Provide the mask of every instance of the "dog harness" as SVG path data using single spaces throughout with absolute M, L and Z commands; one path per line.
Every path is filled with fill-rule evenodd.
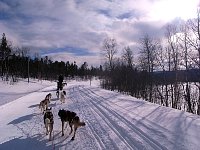
M 54 123 L 53 116 L 52 112 L 46 112 L 44 116 L 44 122 L 45 124 L 45 120 L 47 117 L 50 121 L 50 124 L 53 124 Z

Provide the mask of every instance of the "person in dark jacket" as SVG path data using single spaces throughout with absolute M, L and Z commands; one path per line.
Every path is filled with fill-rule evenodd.
M 64 77 L 63 79 L 63 75 L 59 75 L 58 80 L 57 87 L 57 91 L 58 91 L 63 89 L 62 85 Z
M 62 83 L 64 78 L 63 79 L 63 75 L 59 75 L 58 81 L 60 82 L 58 83 Z

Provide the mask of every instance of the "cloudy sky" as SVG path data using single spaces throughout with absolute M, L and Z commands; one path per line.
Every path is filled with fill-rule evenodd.
M 52 60 L 76 62 L 81 65 L 85 60 L 90 65 L 99 65 L 101 62 L 100 52 L 102 49 L 102 42 L 107 37 L 114 37 L 120 46 L 129 46 L 134 48 L 137 42 L 145 33 L 157 37 L 162 36 L 164 31 L 164 26 L 169 23 L 196 17 L 197 8 L 199 4 L 199 0 L 0 0 L 0 34 L 5 33 L 8 40 L 11 41 L 14 46 L 20 46 L 29 47 L 32 54 L 38 53 L 42 56 L 48 55 Z

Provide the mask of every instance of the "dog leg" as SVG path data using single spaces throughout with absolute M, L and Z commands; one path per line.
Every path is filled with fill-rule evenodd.
M 62 121 L 62 136 L 64 136 L 64 121 Z
M 53 132 L 50 132 L 49 137 L 49 141 L 51 141 L 51 133 Z
M 72 132 L 73 130 L 71 122 L 70 125 L 71 130 L 69 134 L 69 136 Z
M 48 125 L 49 124 L 45 123 L 46 133 L 47 136 L 48 134 Z
M 74 134 L 71 140 L 74 140 L 77 129 L 77 127 L 74 127 Z
M 46 135 L 48 135 L 48 127 L 46 127 Z
M 68 124 L 66 123 L 65 129 L 67 129 Z
M 53 124 L 50 124 L 49 127 L 50 127 L 49 131 L 50 129 L 49 134 L 50 132 L 49 137 L 49 141 L 51 141 L 52 137 Z

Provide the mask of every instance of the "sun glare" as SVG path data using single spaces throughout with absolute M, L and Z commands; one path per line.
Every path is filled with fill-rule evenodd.
M 180 18 L 186 20 L 190 18 L 195 18 L 197 14 L 197 9 L 199 5 L 199 0 L 161 0 L 154 5 L 150 11 L 149 17 L 150 17 L 154 20 L 160 20 L 169 21 L 174 19 L 175 18 Z

